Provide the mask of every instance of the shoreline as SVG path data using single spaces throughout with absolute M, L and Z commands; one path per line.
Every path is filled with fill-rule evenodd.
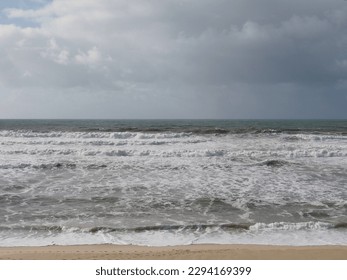
M 39 246 L 9 247 L 0 247 L 0 260 L 347 260 L 347 245 L 329 245 L 307 246 L 257 245 L 234 245 L 208 244 L 153 247 L 146 246 L 126 245 L 99 244 L 101 245 L 61 245 Z

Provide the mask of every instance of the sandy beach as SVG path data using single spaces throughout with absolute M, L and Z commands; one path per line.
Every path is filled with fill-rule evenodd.
M 251 260 L 347 260 L 347 246 L 279 246 L 257 245 L 197 245 L 177 246 L 155 247 L 124 245 L 106 245 L 89 245 L 57 246 L 57 245 L 38 247 L 4 247 L 0 248 L 0 259 L 13 260 L 105 260 L 109 259 L 130 260 L 182 260 L 186 259 L 203 260 L 224 260 L 228 259 Z

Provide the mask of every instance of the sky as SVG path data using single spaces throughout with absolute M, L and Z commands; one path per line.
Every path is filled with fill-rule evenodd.
M 340 0 L 128 0 L 6 0 L 0 2 L 0 118 L 109 118 L 113 119 L 170 118 L 223 118 L 252 119 L 285 118 L 347 118 L 347 1 Z

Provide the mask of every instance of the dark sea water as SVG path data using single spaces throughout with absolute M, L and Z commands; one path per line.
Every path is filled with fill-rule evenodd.
M 26 245 L 111 243 L 120 244 L 169 245 L 203 243 L 246 243 L 302 245 L 325 244 L 347 244 L 347 120 L 0 120 L 0 246 Z

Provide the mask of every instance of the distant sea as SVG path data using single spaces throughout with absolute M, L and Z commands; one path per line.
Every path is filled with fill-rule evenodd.
M 106 244 L 175 245 L 209 243 L 232 244 L 269 244 L 302 245 L 339 244 L 347 245 L 347 120 L 0 120 L 0 246 L 67 244 Z

